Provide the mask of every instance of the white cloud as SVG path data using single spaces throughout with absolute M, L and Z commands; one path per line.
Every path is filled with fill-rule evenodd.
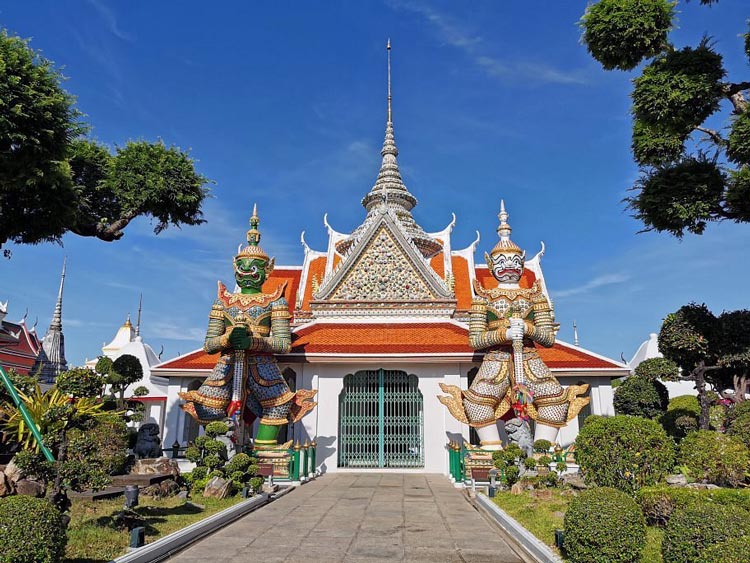
M 579 286 L 564 290 L 553 292 L 555 298 L 559 299 L 588 293 L 600 287 L 624 283 L 631 279 L 629 275 L 618 273 L 611 273 L 598 276 L 586 283 Z
M 506 61 L 493 56 L 489 53 L 485 42 L 482 37 L 471 32 L 450 17 L 419 1 L 407 0 L 387 0 L 387 4 L 394 9 L 418 14 L 432 26 L 440 40 L 449 45 L 461 50 L 479 67 L 483 69 L 488 76 L 504 79 L 520 79 L 546 83 L 565 84 L 581 84 L 586 83 L 582 71 L 567 71 L 555 68 L 543 63 L 527 61 Z
M 201 342 L 205 337 L 205 330 L 197 327 L 186 327 L 165 321 L 149 322 L 148 331 L 151 339 L 157 338 L 161 338 L 169 340 L 186 341 L 192 341 Z
M 133 42 L 134 40 L 133 36 L 123 31 L 119 26 L 115 13 L 106 3 L 99 0 L 88 0 L 88 2 L 105 22 L 109 31 L 118 38 L 124 41 Z

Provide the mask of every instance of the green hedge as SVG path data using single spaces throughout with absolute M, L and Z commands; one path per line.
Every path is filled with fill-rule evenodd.
M 667 388 L 661 382 L 637 376 L 631 376 L 614 391 L 614 405 L 616 414 L 640 416 L 647 418 L 656 418 L 666 411 L 669 400 Z
M 66 536 L 60 512 L 47 500 L 26 496 L 10 496 L 0 500 L 0 563 L 56 563 L 62 559 L 66 543 Z
M 750 511 L 750 489 L 697 489 L 681 487 L 671 487 L 664 485 L 645 487 L 637 492 L 637 500 L 649 524 L 662 526 L 666 525 L 675 509 L 682 508 L 695 503 L 708 503 L 738 507 Z
M 745 510 L 738 507 L 699 502 L 675 510 L 670 518 L 665 530 L 662 546 L 663 563 L 681 563 L 694 562 L 711 546 L 723 543 L 732 538 L 750 534 L 750 514 Z
M 726 541 L 712 546 L 705 549 L 698 558 L 695 563 L 747 563 L 750 558 L 750 536 L 743 536 L 729 539 Z
M 584 491 L 570 502 L 564 520 L 565 533 L 564 548 L 566 557 L 573 563 L 635 563 L 641 560 L 641 553 L 645 544 L 646 532 L 645 520 L 635 501 L 623 492 L 607 487 L 600 487 Z
M 674 438 L 681 439 L 693 430 L 697 430 L 700 413 L 700 405 L 697 397 L 690 395 L 682 395 L 672 398 L 669 402 L 667 408 L 667 412 L 662 415 L 661 422 L 668 434 Z
M 680 445 L 680 463 L 686 467 L 694 479 L 720 485 L 737 486 L 745 481 L 747 472 L 750 467 L 750 453 L 746 447 L 739 438 L 718 432 L 701 430 L 691 433 L 683 439 Z
M 633 496 L 642 486 L 658 484 L 674 466 L 674 444 L 672 439 L 668 437 L 663 428 L 655 421 L 633 416 L 623 416 L 605 417 L 592 415 L 587 418 L 576 440 L 576 459 L 587 483 L 602 486 L 615 487 Z

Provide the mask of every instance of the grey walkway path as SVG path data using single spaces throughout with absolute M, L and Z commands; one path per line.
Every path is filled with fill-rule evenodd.
M 519 563 L 523 561 L 503 538 L 497 528 L 483 517 L 445 477 L 437 475 L 399 474 L 344 474 L 325 475 L 222 529 L 169 559 L 171 563 L 279 562 L 283 561 L 310 562 L 410 561 Z

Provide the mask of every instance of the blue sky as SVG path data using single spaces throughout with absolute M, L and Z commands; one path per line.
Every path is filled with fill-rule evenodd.
M 514 240 L 534 255 L 543 239 L 548 247 L 543 264 L 561 328 L 559 338 L 572 342 L 572 321 L 577 320 L 582 346 L 612 357 L 629 356 L 666 315 L 689 301 L 705 302 L 715 311 L 747 307 L 749 226 L 729 224 L 712 225 L 704 236 L 678 241 L 665 235 L 636 234 L 640 227 L 624 210 L 621 200 L 639 173 L 630 156 L 629 73 L 603 71 L 581 45 L 578 25 L 585 2 L 427 2 L 404 0 L 361 2 L 107 2 L 103 0 L 61 2 L 29 0 L 0 6 L 0 25 L 27 38 L 70 77 L 64 86 L 77 97 L 97 139 L 114 146 L 130 139 L 163 140 L 191 151 L 199 171 L 216 182 L 204 210 L 208 224 L 153 235 L 148 219 L 136 220 L 116 244 L 66 235 L 63 246 L 12 247 L 13 259 L 0 261 L 0 301 L 9 300 L 9 318 L 16 321 L 28 309 L 43 335 L 52 315 L 63 255 L 69 258 L 63 321 L 68 359 L 74 364 L 97 355 L 129 313 L 135 316 L 141 291 L 144 304 L 142 335 L 157 351 L 164 345 L 164 359 L 200 347 L 217 280 L 232 281 L 231 257 L 244 236 L 252 203 L 258 202 L 264 248 L 282 264 L 302 264 L 301 230 L 311 248 L 325 249 L 324 212 L 335 229 L 348 232 L 364 219 L 360 202 L 377 177 L 385 118 L 385 41 L 392 38 L 394 118 L 400 165 L 408 188 L 420 200 L 413 215 L 428 232 L 441 230 L 456 212 L 453 248 L 468 246 L 480 230 L 479 256 L 495 244 L 499 199 L 506 199 Z M 740 0 L 724 0 L 712 8 L 681 3 L 676 44 L 695 44 L 705 31 L 712 35 L 734 81 L 749 78 L 740 36 L 750 11 Z

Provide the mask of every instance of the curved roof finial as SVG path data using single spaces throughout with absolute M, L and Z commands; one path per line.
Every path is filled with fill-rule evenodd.
M 388 69 L 387 100 L 388 118 L 388 122 L 392 122 L 392 106 L 391 83 L 391 47 L 390 38 L 388 38 L 387 43 L 387 51 Z

